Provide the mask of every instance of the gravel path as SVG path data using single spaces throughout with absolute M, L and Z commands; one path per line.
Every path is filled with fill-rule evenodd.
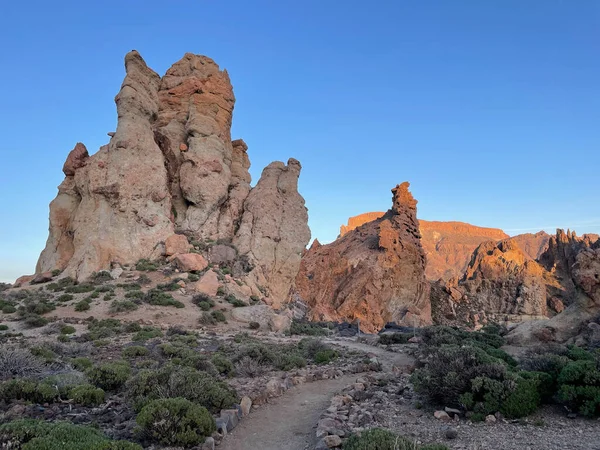
M 283 396 L 272 400 L 269 404 L 261 406 L 241 422 L 223 441 L 219 448 L 223 450 L 303 450 L 315 448 L 315 426 L 322 412 L 329 407 L 331 398 L 344 387 L 356 380 L 359 375 L 348 375 L 340 378 L 303 384 L 295 387 L 286 392 Z M 325 340 L 332 344 L 376 355 L 386 371 L 391 370 L 393 366 L 405 367 L 411 365 L 413 360 L 405 354 L 389 352 L 379 348 L 348 340 L 332 340 Z

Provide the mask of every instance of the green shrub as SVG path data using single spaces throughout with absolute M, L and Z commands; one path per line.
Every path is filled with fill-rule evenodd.
M 174 345 L 170 343 L 163 343 L 158 346 L 165 357 L 170 358 L 184 358 L 193 356 L 196 353 L 191 349 L 181 345 Z
M 234 366 L 233 362 L 226 357 L 218 353 L 217 353 L 212 356 L 211 361 L 214 365 L 219 373 L 226 376 L 231 376 L 234 372 Z
M 2 324 L 0 326 L 0 331 L 5 331 L 9 329 L 8 325 Z
M 139 357 L 146 356 L 150 353 L 148 349 L 146 347 L 140 346 L 131 346 L 123 348 L 122 352 L 122 356 L 125 358 L 134 358 Z
M 226 318 L 223 312 L 218 310 L 216 311 L 212 311 L 211 316 L 218 322 L 225 322 L 226 320 Z
M 574 410 L 585 416 L 591 417 L 596 415 L 600 415 L 600 370 L 596 362 L 585 359 L 580 359 L 568 363 L 563 369 L 557 379 L 559 388 L 557 397 L 559 401 Z
M 209 310 L 210 308 L 215 306 L 215 304 L 211 297 L 203 293 L 193 295 L 192 302 L 195 304 L 205 311 Z
M 87 370 L 86 374 L 91 382 L 95 385 L 105 390 L 115 390 L 121 387 L 129 378 L 131 374 L 131 369 L 129 365 L 126 361 L 114 361 L 116 362 L 104 363 Z
M 13 379 L 5 382 L 0 385 L 0 396 L 4 401 L 21 400 L 30 401 L 36 403 L 51 403 L 58 397 L 59 393 L 58 389 L 49 384 L 36 382 L 31 380 L 19 378 L 20 379 Z
M 224 288 L 221 286 L 219 286 L 217 290 L 217 291 L 216 295 L 219 296 L 224 296 L 226 292 Z
M 47 347 L 43 345 L 37 345 L 39 346 L 34 346 L 30 348 L 30 352 L 35 356 L 42 358 L 48 363 L 53 362 L 56 358 L 57 355 L 51 350 Z
M 166 292 L 172 291 L 176 291 L 181 288 L 180 287 L 175 281 L 170 281 L 172 282 L 158 284 L 155 288 L 156 290 Z
M 174 299 L 171 295 L 156 289 L 152 289 L 147 292 L 144 298 L 144 301 L 152 305 L 163 306 L 173 306 L 177 308 L 182 308 L 186 305 Z
M 390 431 L 378 428 L 374 428 L 362 432 L 360 436 L 356 434 L 351 435 L 343 444 L 343 450 L 450 450 L 446 446 L 439 444 L 419 445 L 403 437 L 397 435 Z
M 202 325 L 215 325 L 216 321 L 212 314 L 211 314 L 207 312 L 203 312 L 199 318 L 198 322 Z
M 111 293 L 114 291 L 114 287 L 109 285 L 106 285 L 102 286 L 97 286 L 95 289 L 94 293 Z
M 154 400 L 144 406 L 136 418 L 136 421 L 143 431 L 154 440 L 164 445 L 189 447 L 198 445 L 204 442 L 204 438 L 211 435 L 216 429 L 215 421 L 206 408 L 195 404 L 183 398 L 166 398 Z
M 230 407 L 238 400 L 235 391 L 226 384 L 216 379 L 208 373 L 189 367 L 168 364 L 156 370 L 142 370 L 127 383 L 127 395 L 136 410 L 140 409 L 151 401 L 160 398 L 169 398 L 182 397 L 203 406 L 213 412 L 217 412 L 221 409 Z
M 330 362 L 338 356 L 336 351 L 332 349 L 328 349 L 326 350 L 322 350 L 316 353 L 314 359 L 315 363 L 320 364 L 325 364 Z
M 75 298 L 74 297 L 72 294 L 61 294 L 60 296 L 55 299 L 55 301 L 63 303 L 66 302 L 71 301 Z
M 86 311 L 90 309 L 90 301 L 86 299 L 85 299 L 76 303 L 74 309 L 75 311 L 80 312 Z
M 235 307 L 241 307 L 248 306 L 246 303 L 239 299 L 234 296 L 233 294 L 230 294 L 225 297 L 226 301 L 231 304 Z
M 199 281 L 200 278 L 199 275 L 191 273 L 188 276 L 188 281 L 192 282 L 196 282 Z
M 141 300 L 144 298 L 145 294 L 140 290 L 134 290 L 132 291 L 126 292 L 124 296 L 125 298 L 137 300 Z
M 308 322 L 300 321 L 293 320 L 290 327 L 289 333 L 292 335 L 301 335 L 322 336 L 330 335 L 330 331 L 326 328 L 324 328 L 321 324 Z
M 160 265 L 156 262 L 150 261 L 147 259 L 140 259 L 136 264 L 136 270 L 141 271 L 156 271 Z
M 76 330 L 73 326 L 67 325 L 61 326 L 60 333 L 65 335 L 72 334 L 76 332 Z
M 95 387 L 91 385 L 80 385 L 72 388 L 69 392 L 69 398 L 73 399 L 75 403 L 90 407 L 99 405 L 103 403 L 105 398 L 105 394 L 104 390 Z
M 24 321 L 25 325 L 31 328 L 38 328 L 44 326 L 48 324 L 48 319 L 45 318 L 36 314 L 30 314 L 26 316 L 25 315 Z
M 403 333 L 393 333 L 389 334 L 384 334 L 379 337 L 379 343 L 383 345 L 400 344 L 404 344 L 408 343 L 408 341 L 412 336 L 411 334 Z
M 16 312 L 16 308 L 13 305 L 7 304 L 2 307 L 2 313 L 7 314 L 11 314 Z
M 125 325 L 123 329 L 125 333 L 132 333 L 140 331 L 142 328 L 140 324 L 136 322 L 130 322 Z
M 91 292 L 95 290 L 95 286 L 91 284 L 87 283 L 80 283 L 82 284 L 77 284 L 67 287 L 65 290 L 66 293 L 84 293 Z
M 84 371 L 92 367 L 93 363 L 92 362 L 89 358 L 83 357 L 76 357 L 78 358 L 73 358 L 71 361 L 71 365 L 76 369 L 80 371 Z
M 135 342 L 143 342 L 156 337 L 160 337 L 164 334 L 159 329 L 151 327 L 144 327 L 134 335 L 132 339 Z
M 20 448 L 24 450 L 79 450 L 83 449 L 94 450 L 142 450 L 142 446 L 124 441 L 111 441 L 97 429 L 91 427 L 76 425 L 66 422 L 47 422 L 36 419 L 20 419 L 0 425 L 0 435 L 3 440 L 10 443 L 11 448 Z
M 123 300 L 121 301 L 117 300 L 113 300 L 108 311 L 112 314 L 117 314 L 117 313 L 133 311 L 138 309 L 138 305 L 131 301 L 127 300 Z

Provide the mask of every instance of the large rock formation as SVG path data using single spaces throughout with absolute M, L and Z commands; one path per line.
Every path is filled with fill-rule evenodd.
M 164 242 L 177 231 L 197 239 L 223 240 L 236 243 L 250 270 L 247 279 L 259 283 L 262 290 L 271 291 L 270 298 L 279 305 L 285 299 L 299 267 L 299 256 L 310 238 L 304 201 L 297 191 L 300 164 L 291 158 L 287 166 L 279 162 L 268 165 L 254 190 L 250 186 L 249 161 L 246 144 L 241 140 L 232 141 L 230 132 L 235 99 L 228 74 L 209 58 L 188 53 L 161 77 L 147 67 L 140 54 L 133 50 L 125 58 L 126 77 L 117 98 L 118 126 L 109 143 L 91 157 L 80 143 L 68 156 L 63 170 L 66 176 L 50 209 L 50 235 L 36 267 L 37 273 L 58 269 L 81 280 L 96 271 L 110 268 L 111 264 L 131 264 L 142 258 L 156 258 L 165 253 Z
M 308 304 L 310 318 L 317 320 L 350 321 L 360 320 L 362 330 L 379 331 L 388 321 L 410 326 L 431 324 L 429 293 L 429 285 L 425 276 L 425 255 L 421 245 L 416 214 L 416 202 L 408 190 L 409 184 L 405 182 L 393 189 L 393 207 L 384 215 L 345 234 L 333 243 L 326 245 L 315 243 L 302 258 L 300 270 L 296 279 L 296 297 Z
M 548 249 L 540 258 L 540 262 L 559 280 L 563 294 L 570 304 L 564 311 L 548 320 L 533 321 L 520 325 L 508 335 L 510 342 L 517 344 L 554 341 L 560 342 L 571 341 L 577 342 L 578 336 L 586 333 L 586 323 L 598 317 L 600 313 L 600 241 L 597 235 L 585 235 L 580 238 L 568 231 L 557 230 L 557 234 L 550 239 Z
M 422 236 L 421 242 L 426 254 L 427 260 L 426 275 L 429 280 L 437 280 L 441 278 L 445 280 L 462 276 L 474 250 L 483 242 L 491 240 L 496 241 L 509 238 L 509 236 L 499 229 L 480 227 L 461 222 L 448 222 L 419 220 L 419 228 Z M 370 212 L 349 218 L 347 225 L 340 226 L 340 236 L 344 235 L 350 231 L 384 215 L 384 212 Z
M 534 234 L 530 233 L 521 234 L 511 237 L 511 240 L 515 241 L 522 251 L 533 260 L 538 260 L 541 255 L 545 252 L 548 247 L 550 235 L 543 231 L 540 231 Z
M 434 321 L 438 323 L 445 323 L 478 326 L 488 321 L 499 322 L 508 321 L 512 322 L 546 317 L 560 311 L 548 311 L 547 285 L 556 286 L 556 281 L 539 264 L 522 251 L 514 240 L 507 239 L 497 243 L 492 241 L 485 242 L 476 249 L 462 279 L 434 283 L 432 290 L 432 305 Z M 562 310 L 562 303 L 553 304 L 554 308 Z

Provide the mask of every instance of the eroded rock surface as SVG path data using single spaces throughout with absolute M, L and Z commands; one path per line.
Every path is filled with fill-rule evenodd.
M 393 189 L 393 206 L 385 215 L 347 233 L 333 243 L 326 245 L 315 244 L 303 257 L 296 281 L 295 296 L 309 306 L 309 316 L 315 320 L 352 321 L 360 320 L 361 328 L 366 331 L 380 330 L 388 321 L 411 326 L 431 324 L 429 286 L 425 276 L 425 254 L 421 245 L 416 214 L 416 201 L 408 190 L 409 184 L 405 182 Z
M 148 67 L 137 51 L 131 51 L 125 58 L 126 77 L 117 98 L 118 126 L 109 143 L 91 157 L 83 144 L 78 143 L 68 156 L 63 169 L 66 177 L 50 207 L 50 230 L 47 244 L 38 261 L 36 273 L 57 270 L 81 280 L 100 270 L 110 269 L 111 265 L 132 264 L 143 258 L 149 259 L 186 253 L 190 248 L 184 240 L 236 242 L 239 257 L 245 261 L 246 279 L 254 284 L 253 289 L 265 293 L 274 305 L 280 305 L 286 298 L 298 270 L 300 255 L 310 238 L 304 201 L 296 189 L 301 165 L 291 158 L 287 166 L 280 162 L 270 163 L 254 190 L 250 185 L 248 146 L 241 140 L 231 140 L 231 127 L 235 98 L 228 74 L 209 58 L 188 53 L 171 67 L 162 78 Z

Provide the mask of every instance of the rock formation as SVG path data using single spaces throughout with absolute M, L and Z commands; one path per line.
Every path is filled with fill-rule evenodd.
M 550 239 L 550 235 L 543 231 L 541 231 L 534 234 L 530 233 L 522 234 L 511 237 L 511 240 L 515 241 L 524 253 L 534 260 L 538 260 L 541 255 L 546 251 Z
M 230 132 L 235 99 L 228 74 L 209 58 L 188 53 L 161 77 L 147 67 L 140 54 L 133 50 L 125 58 L 126 76 L 116 100 L 119 123 L 108 144 L 91 157 L 83 144 L 78 144 L 69 155 L 63 170 L 66 177 L 50 207 L 50 234 L 36 269 L 37 274 L 57 269 L 80 280 L 116 264 L 131 264 L 142 258 L 156 258 L 166 254 L 165 241 L 176 232 L 200 240 L 219 240 L 236 243 L 241 257 L 248 261 L 248 280 L 260 284 L 260 288 L 268 293 L 275 305 L 284 301 L 299 267 L 299 256 L 310 238 L 304 201 L 296 189 L 301 165 L 291 158 L 287 166 L 277 161 L 268 166 L 254 189 L 250 187 L 248 148 L 242 140 L 232 141 Z
M 509 236 L 499 229 L 480 227 L 461 222 L 448 222 L 419 220 L 419 228 L 422 235 L 421 242 L 426 254 L 427 260 L 426 276 L 430 280 L 437 280 L 441 278 L 445 280 L 462 276 L 474 250 L 483 242 L 491 240 L 496 241 L 509 238 Z M 349 218 L 347 225 L 340 226 L 340 237 L 350 231 L 382 216 L 384 212 L 370 212 Z
M 585 235 L 580 238 L 568 231 L 558 230 L 556 236 L 551 237 L 547 251 L 540 258 L 540 263 L 544 264 L 551 274 L 559 280 L 563 294 L 569 297 L 570 304 L 564 311 L 548 320 L 535 321 L 519 325 L 508 335 L 510 342 L 517 344 L 554 341 L 560 342 L 571 341 L 576 341 L 580 335 L 586 333 L 586 323 L 600 315 L 600 240 L 597 235 Z
M 486 322 L 520 321 L 546 317 L 554 312 L 548 310 L 547 285 L 556 285 L 555 281 L 541 266 L 522 251 L 514 240 L 508 239 L 497 242 L 489 241 L 480 245 L 475 251 L 462 279 L 433 283 L 431 300 L 435 323 L 468 324 L 476 327 Z M 554 308 L 560 308 L 557 303 Z
M 408 190 L 409 184 L 405 182 L 393 189 L 393 206 L 385 215 L 344 234 L 341 238 L 328 245 L 313 244 L 302 258 L 300 270 L 296 278 L 296 291 L 294 296 L 309 306 L 309 316 L 314 320 L 353 321 L 360 320 L 361 329 L 368 331 L 380 330 L 388 321 L 410 326 L 431 324 L 429 293 L 429 285 L 425 276 L 425 254 L 421 245 L 416 214 L 416 202 Z

